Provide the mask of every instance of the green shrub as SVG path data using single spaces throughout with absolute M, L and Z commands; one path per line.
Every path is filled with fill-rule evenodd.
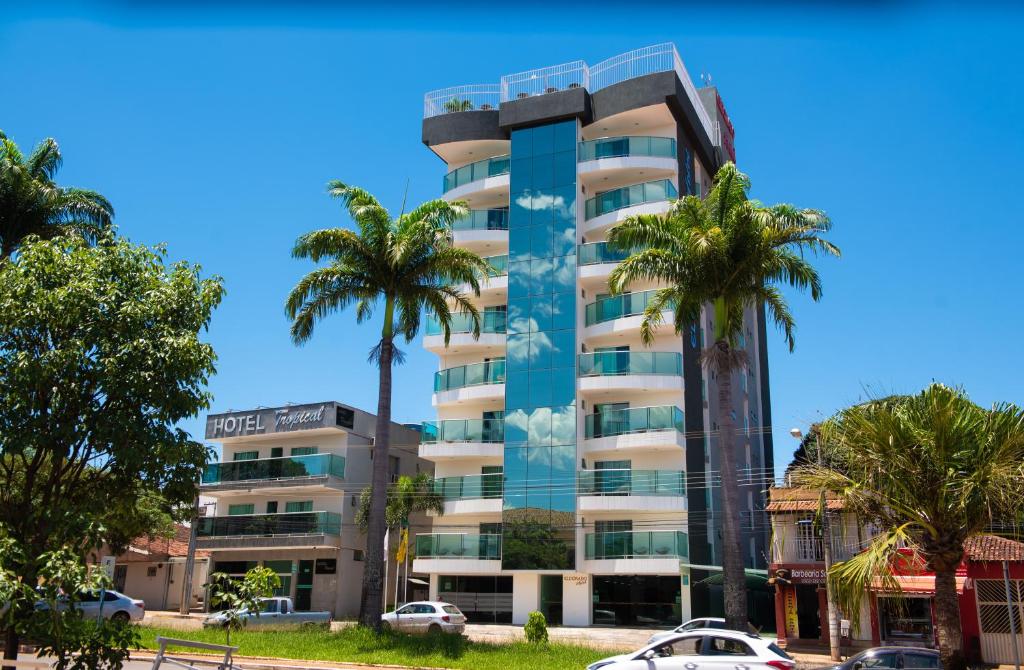
M 543 613 L 539 611 L 534 611 L 529 613 L 527 622 L 524 627 L 524 631 L 527 641 L 536 644 L 542 643 L 546 644 L 548 641 L 548 635 L 546 619 Z

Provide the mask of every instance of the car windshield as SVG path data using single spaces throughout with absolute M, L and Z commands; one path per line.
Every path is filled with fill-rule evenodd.
M 781 657 L 790 660 L 794 660 L 791 656 L 786 653 L 786 651 L 779 647 L 774 643 L 768 643 L 768 649 L 777 655 Z
M 462 615 L 459 609 L 452 605 L 444 605 L 443 608 L 444 612 L 455 615 Z

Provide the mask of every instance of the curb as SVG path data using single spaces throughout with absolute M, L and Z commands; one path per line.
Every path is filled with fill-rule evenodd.
M 320 661 L 315 664 L 311 664 L 300 659 L 287 659 L 283 658 L 242 656 L 234 655 L 231 660 L 247 670 L 336 670 L 343 668 L 379 668 L 383 670 L 452 670 L 448 668 L 438 668 L 431 666 L 416 666 L 351 662 L 342 661 L 333 663 Z M 174 654 L 174 658 L 186 661 L 191 660 L 208 661 L 212 659 L 223 659 L 221 654 Z M 152 661 L 156 655 L 153 650 L 145 650 L 132 654 L 129 660 Z M 279 663 L 260 663 L 260 661 L 276 661 Z

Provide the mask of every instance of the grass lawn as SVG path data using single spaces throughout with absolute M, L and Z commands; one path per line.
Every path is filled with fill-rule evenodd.
M 232 634 L 232 644 L 239 647 L 238 655 L 284 658 L 313 661 L 400 665 L 475 670 L 583 670 L 587 664 L 614 653 L 579 646 L 555 644 L 537 646 L 524 642 L 497 644 L 474 642 L 458 635 L 412 636 L 394 633 L 377 634 L 365 629 L 351 627 L 338 632 L 289 630 L 285 631 L 241 631 Z M 156 636 L 172 637 L 219 644 L 225 644 L 225 635 L 223 630 L 183 630 L 140 627 L 143 648 L 156 649 Z

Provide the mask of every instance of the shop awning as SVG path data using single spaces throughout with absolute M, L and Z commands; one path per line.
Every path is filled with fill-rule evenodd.
M 900 592 L 908 594 L 935 594 L 935 575 L 896 575 L 894 578 L 899 587 Z M 872 591 L 883 593 L 897 592 L 884 583 L 881 578 L 875 578 L 872 584 Z M 955 576 L 957 594 L 963 593 L 967 580 L 967 576 Z

